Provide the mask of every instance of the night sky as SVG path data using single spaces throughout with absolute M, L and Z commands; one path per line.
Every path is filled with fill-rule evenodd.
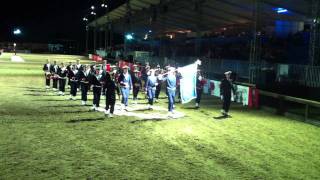
M 85 33 L 84 34 L 85 24 L 82 19 L 85 15 L 90 14 L 90 6 L 94 4 L 97 8 L 102 2 L 102 0 L 29 0 L 25 1 L 9 0 L 4 0 L 1 5 L 0 16 L 0 41 L 9 41 L 38 42 L 44 42 L 42 43 L 51 42 L 59 39 L 74 40 L 79 42 L 84 41 Z M 109 6 L 111 9 L 124 2 L 121 0 L 108 0 Z M 13 35 L 13 28 L 21 28 L 22 34 L 17 40 Z M 103 12 L 97 12 L 101 14 Z

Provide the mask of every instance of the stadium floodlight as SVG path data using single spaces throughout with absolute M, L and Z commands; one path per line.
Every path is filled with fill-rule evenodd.
M 152 33 L 152 30 L 149 30 L 149 33 Z
M 20 29 L 15 29 L 13 32 L 14 35 L 20 35 L 22 33 Z
M 92 10 L 91 15 L 95 15 L 97 14 L 93 11 Z
M 274 8 L 275 11 L 279 14 L 284 14 L 288 13 L 288 9 L 282 8 L 278 7 L 280 8 Z
M 133 40 L 134 39 L 133 34 L 126 34 L 125 36 L 126 40 Z
M 83 21 L 87 21 L 89 20 L 85 17 L 84 16 Z
M 144 39 L 145 40 L 149 39 L 148 38 L 148 34 L 145 34 Z
M 107 4 L 103 4 L 105 3 L 101 4 L 101 7 L 106 8 L 108 7 Z
M 96 8 L 92 5 L 91 8 L 93 10 Z

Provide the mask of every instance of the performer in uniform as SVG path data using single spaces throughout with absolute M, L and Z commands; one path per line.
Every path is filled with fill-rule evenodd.
M 67 75 L 68 72 L 66 67 L 65 67 L 64 63 L 61 63 L 61 64 L 58 69 L 59 81 L 59 91 L 58 95 L 64 96 L 65 94 L 65 87 L 66 83 Z
M 89 88 L 89 84 L 88 75 L 89 71 L 87 70 L 89 69 L 88 66 L 84 65 L 79 69 L 79 72 L 77 74 L 78 77 L 77 78 L 80 82 L 81 95 L 82 105 L 84 105 L 84 107 L 87 103 L 87 96 Z
M 200 103 L 203 91 L 203 88 L 206 82 L 202 75 L 201 74 L 200 70 L 199 69 L 197 74 L 196 89 L 197 94 L 196 101 L 196 108 L 199 108 L 200 107 Z
M 82 69 L 83 69 L 83 65 L 80 63 L 80 59 L 77 59 L 76 62 L 76 66 L 75 64 L 77 72 L 79 72 L 81 68 Z M 80 86 L 80 81 L 78 81 L 77 86 L 77 90 L 79 90 Z
M 70 96 L 69 100 L 76 100 L 77 88 L 78 81 L 77 76 L 77 71 L 75 66 L 69 66 L 68 69 L 68 77 L 70 80 Z
M 153 105 L 155 97 L 156 86 L 158 85 L 157 79 L 158 79 L 155 75 L 155 70 L 151 69 L 153 70 L 148 71 L 150 72 L 150 74 L 147 79 L 146 87 L 146 91 L 148 96 L 148 105 L 149 103 L 148 107 L 149 109 L 153 109 Z
M 67 88 L 70 88 L 71 86 L 71 82 L 69 76 L 66 78 L 68 79 L 67 86 L 68 84 Z M 72 69 L 72 62 L 69 62 L 69 63 L 66 68 L 68 69 Z
M 108 73 L 106 73 L 102 78 L 104 89 L 106 90 L 105 95 L 106 99 L 105 104 L 106 102 L 105 112 L 105 116 L 107 116 L 110 118 L 112 118 L 113 117 L 114 109 L 116 101 L 116 91 L 119 97 L 120 96 L 120 92 L 118 86 L 117 88 L 116 82 L 114 78 L 114 73 L 112 72 Z
M 229 71 L 224 73 L 225 76 L 224 79 L 222 79 L 220 86 L 220 92 L 221 98 L 223 102 L 223 104 L 221 112 L 223 116 L 228 117 L 228 114 L 231 102 L 232 92 L 233 91 L 234 93 L 234 90 L 230 77 L 232 73 L 233 72 Z
M 155 102 L 158 102 L 159 96 L 161 91 L 162 81 L 158 78 L 157 79 L 158 83 L 156 87 L 155 98 Z M 159 64 L 158 66 L 157 64 L 156 76 L 158 77 L 158 75 L 162 73 L 162 71 Z
M 122 101 L 123 106 L 124 110 L 128 110 L 128 101 L 130 93 L 130 91 L 132 88 L 132 80 L 130 75 L 128 71 L 129 66 L 124 66 L 123 69 L 123 73 L 120 75 L 118 80 L 121 87 Z
M 46 61 L 46 65 L 45 63 L 43 67 L 44 74 L 45 72 L 45 76 L 46 84 L 45 82 L 46 86 L 46 89 L 50 89 L 50 85 L 51 71 L 52 68 L 50 63 L 48 58 Z
M 59 68 L 56 61 L 54 61 L 54 63 L 51 69 L 52 76 L 51 76 L 53 80 L 53 91 L 57 91 L 58 89 L 58 79 L 59 81 L 58 74 L 58 68 Z
M 159 78 L 166 82 L 166 86 L 168 99 L 168 115 L 169 117 L 173 117 L 174 113 L 174 106 L 176 90 L 177 80 L 175 71 L 176 71 L 174 67 L 168 67 L 168 73 L 167 73 L 165 78 L 161 77 L 162 76 L 161 74 Z
M 137 70 L 135 70 L 134 73 L 133 77 L 132 75 L 133 91 L 133 100 L 135 103 L 136 104 L 137 104 L 138 96 L 138 94 L 142 86 L 142 83 L 140 78 L 139 75 L 140 72 Z
M 100 83 L 101 77 L 100 70 L 98 69 L 93 65 L 91 65 L 90 68 L 90 72 L 88 77 L 89 81 L 93 88 L 93 107 L 90 109 L 93 111 L 99 111 L 100 104 L 101 90 L 102 86 L 101 81 Z

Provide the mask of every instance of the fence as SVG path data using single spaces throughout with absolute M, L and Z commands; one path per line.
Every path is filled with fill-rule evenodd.
M 233 60 L 213 59 L 205 58 L 201 58 L 202 62 L 201 68 L 203 72 L 207 78 L 214 79 L 221 78 L 222 74 L 227 71 L 232 71 L 236 73 L 239 81 L 244 82 L 249 82 L 249 71 L 253 69 L 256 73 L 256 77 L 255 81 L 260 83 L 281 82 L 295 83 L 299 85 L 304 86 L 318 88 L 320 87 L 320 66 L 295 65 L 291 64 L 280 64 L 263 62 L 250 66 L 249 62 L 245 61 Z M 195 62 L 197 58 L 195 57 L 182 57 L 172 58 L 150 57 L 145 58 L 139 58 L 136 60 L 143 63 L 148 62 L 153 66 L 158 65 L 165 66 L 169 64 L 175 66 L 183 66 Z

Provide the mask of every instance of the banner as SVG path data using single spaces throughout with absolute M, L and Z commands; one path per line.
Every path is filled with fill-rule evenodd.
M 182 103 L 184 104 L 189 102 L 197 97 L 196 90 L 197 72 L 197 64 L 193 63 L 195 64 L 188 65 L 178 69 L 178 70 L 181 74 L 182 78 L 180 81 L 180 90 Z

